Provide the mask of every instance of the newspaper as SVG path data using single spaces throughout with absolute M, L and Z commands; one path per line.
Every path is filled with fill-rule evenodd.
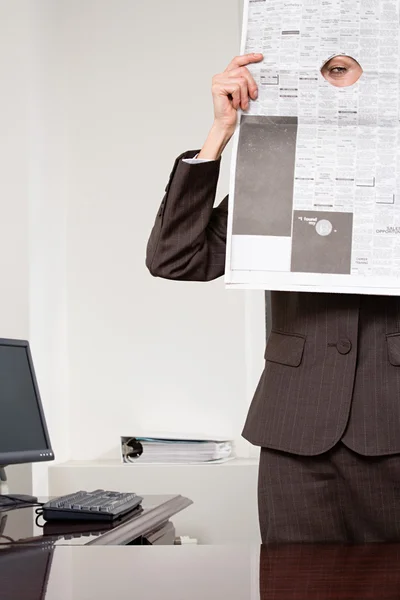
M 231 175 L 226 277 L 227 287 L 397 295 L 400 291 L 400 256 L 399 33 L 399 0 L 245 0 L 241 53 L 262 52 L 265 60 L 249 67 L 259 87 L 259 96 L 239 118 L 235 136 Z M 354 73 L 354 82 L 344 84 L 339 78 Z

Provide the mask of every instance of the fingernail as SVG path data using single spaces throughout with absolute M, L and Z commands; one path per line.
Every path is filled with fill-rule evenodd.
M 255 90 L 253 94 L 255 100 L 256 99 L 258 98 L 258 90 Z

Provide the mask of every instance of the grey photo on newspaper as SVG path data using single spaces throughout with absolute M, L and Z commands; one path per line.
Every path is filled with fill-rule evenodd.
M 327 0 L 323 3 L 312 0 L 289 2 L 282 0 L 245 0 L 242 48 L 243 53 L 263 51 L 264 62 L 249 67 L 259 86 L 259 96 L 246 113 L 240 115 L 232 161 L 230 199 L 231 218 L 228 233 L 226 284 L 234 287 L 355 293 L 398 294 L 400 290 L 400 232 L 399 47 L 400 41 L 399 0 Z

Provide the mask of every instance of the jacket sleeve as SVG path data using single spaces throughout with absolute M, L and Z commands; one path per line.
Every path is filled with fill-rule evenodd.
M 214 204 L 220 168 L 220 161 L 212 161 L 193 165 L 183 162 L 183 158 L 193 158 L 199 151 L 191 151 L 183 154 L 176 160 L 147 245 L 146 265 L 152 275 L 167 279 L 193 281 L 209 281 L 224 275 L 228 205 L 227 196 L 218 207 L 214 208 Z

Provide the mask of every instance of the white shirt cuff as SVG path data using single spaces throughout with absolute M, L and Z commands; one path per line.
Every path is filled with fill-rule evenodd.
M 211 159 L 197 159 L 198 155 L 191 159 L 182 159 L 185 163 L 193 165 L 194 164 L 199 164 L 209 162 L 215 162 Z

